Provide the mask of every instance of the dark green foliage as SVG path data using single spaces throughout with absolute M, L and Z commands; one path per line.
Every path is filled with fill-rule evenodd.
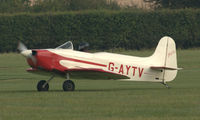
M 0 15 L 0 52 L 16 51 L 18 41 L 22 41 L 30 48 L 53 48 L 69 40 L 71 40 L 75 45 L 76 48 L 80 42 L 88 42 L 91 49 L 101 49 L 101 50 L 117 48 L 132 49 L 138 49 L 155 48 L 160 38 L 167 35 L 172 37 L 176 42 L 178 47 L 181 48 L 200 47 L 200 20 L 200 10 L 187 9 L 185 10 L 166 10 L 155 12 L 135 11 L 96 11 L 74 12 L 55 13 L 51 14 L 47 13 L 39 14 L 34 14 L 28 13 L 12 15 Z

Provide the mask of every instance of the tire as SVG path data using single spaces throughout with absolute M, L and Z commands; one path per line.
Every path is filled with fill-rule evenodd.
M 48 82 L 43 88 L 43 85 L 47 82 L 44 80 L 42 80 L 38 82 L 37 86 L 37 90 L 40 91 L 48 91 L 49 87 L 49 86 Z
M 66 91 L 74 91 L 75 90 L 75 86 L 74 82 L 70 80 L 66 80 L 65 82 L 64 80 L 63 86 L 63 90 Z

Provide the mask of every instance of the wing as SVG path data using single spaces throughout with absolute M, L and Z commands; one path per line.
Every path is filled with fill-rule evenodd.
M 82 78 L 88 79 L 99 80 L 114 79 L 114 80 L 117 79 L 130 79 L 129 77 L 122 75 L 106 71 L 102 69 L 89 68 L 85 69 L 87 68 L 76 68 L 72 69 L 69 69 L 65 71 L 69 73 L 70 73 L 70 77 L 78 79 L 84 79 Z
M 60 64 L 68 69 L 65 70 L 65 72 L 69 73 L 71 78 L 81 79 L 80 78 L 99 80 L 98 79 L 102 80 L 109 79 L 130 79 L 130 78 L 124 75 L 118 74 L 104 70 L 105 68 L 105 66 L 101 64 L 95 63 L 90 64 L 88 63 L 74 62 L 72 61 L 62 60 L 61 59 Z
M 52 71 L 46 71 L 42 69 L 37 69 L 33 68 L 27 69 L 28 72 L 36 74 L 45 75 L 49 75 L 49 73 L 53 72 L 63 76 L 66 77 L 66 74 L 64 73 L 68 73 L 70 74 L 70 78 L 79 79 L 87 79 L 98 80 L 102 80 L 115 79 L 113 80 L 120 79 L 130 79 L 130 78 L 124 75 L 118 74 L 104 70 L 106 66 L 102 64 L 85 62 L 83 61 L 76 61 L 61 60 L 60 63 L 64 68 L 67 68 L 64 70 L 53 69 Z

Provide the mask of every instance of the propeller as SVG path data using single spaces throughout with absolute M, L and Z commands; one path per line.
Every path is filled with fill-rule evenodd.
M 27 47 L 21 42 L 20 41 L 17 48 L 24 57 L 29 58 L 31 59 L 35 67 L 37 63 L 37 60 L 35 56 L 37 53 L 37 51 L 35 51 L 27 49 Z
M 23 51 L 28 50 L 26 46 L 21 42 L 20 41 L 17 48 L 21 53 Z

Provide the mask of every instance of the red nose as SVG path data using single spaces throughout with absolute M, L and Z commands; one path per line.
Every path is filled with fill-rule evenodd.
M 36 66 L 32 60 L 31 58 L 27 58 L 27 61 L 30 66 L 34 68 L 36 68 Z

